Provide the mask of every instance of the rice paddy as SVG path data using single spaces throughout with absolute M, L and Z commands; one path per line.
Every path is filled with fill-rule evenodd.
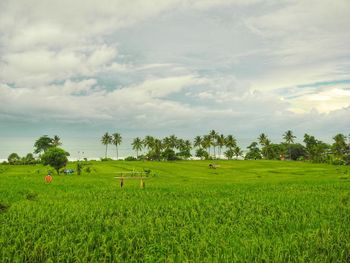
M 209 169 L 210 161 L 147 162 L 111 161 L 107 162 L 88 162 L 84 164 L 82 175 L 53 175 L 53 181 L 49 184 L 43 181 L 48 169 L 40 165 L 32 166 L 20 166 L 0 165 L 0 262 L 7 262 L 207 262 L 350 262 L 350 167 L 296 162 L 262 161 L 215 161 L 216 169 Z M 124 188 L 120 188 L 119 180 L 114 178 L 118 172 L 151 170 L 144 189 L 140 189 L 140 182 L 136 180 L 125 180 Z M 75 163 L 70 163 L 68 168 L 75 168 Z

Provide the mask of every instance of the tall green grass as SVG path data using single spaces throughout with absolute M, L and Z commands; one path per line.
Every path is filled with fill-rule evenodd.
M 0 166 L 0 203 L 5 207 L 0 212 L 0 262 L 94 262 L 181 262 L 185 261 L 204 262 L 260 262 L 264 261 L 281 262 L 350 262 L 350 168 L 292 162 L 254 161 L 218 161 L 219 169 L 209 169 L 207 161 L 161 162 L 89 162 L 91 173 L 84 173 L 80 176 L 54 176 L 52 184 L 45 184 L 44 178 L 47 168 L 40 166 Z M 151 169 L 151 177 L 146 181 L 146 189 L 140 189 L 138 180 L 126 181 L 124 188 L 119 188 L 119 183 L 114 177 L 118 171 Z

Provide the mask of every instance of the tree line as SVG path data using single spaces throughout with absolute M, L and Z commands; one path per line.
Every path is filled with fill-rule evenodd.
M 290 160 L 309 161 L 319 163 L 345 164 L 350 165 L 350 135 L 347 137 L 341 133 L 333 137 L 333 143 L 329 144 L 317 139 L 313 135 L 305 134 L 303 138 L 304 145 L 299 143 L 295 143 L 296 137 L 291 130 L 286 131 L 282 136 L 282 142 L 278 143 L 273 143 L 265 133 L 261 133 L 256 140 L 251 143 L 247 148 L 247 152 L 244 154 L 241 148 L 238 146 L 236 138 L 232 135 L 227 135 L 221 134 L 212 129 L 208 134 L 197 136 L 192 141 L 172 135 L 162 138 L 158 138 L 148 135 L 143 138 L 138 137 L 134 138 L 131 144 L 132 148 L 136 152 L 136 157 L 132 156 L 127 157 L 126 160 L 186 160 L 193 156 L 203 159 L 234 159 L 243 158 L 247 160 L 257 160 L 261 159 L 272 160 Z M 107 160 L 108 145 L 115 145 L 118 159 L 118 147 L 122 141 L 122 136 L 118 133 L 110 134 L 106 132 L 101 138 L 101 142 L 105 147 L 105 159 Z

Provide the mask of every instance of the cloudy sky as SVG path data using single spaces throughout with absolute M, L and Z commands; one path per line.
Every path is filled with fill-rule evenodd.
M 42 0 L 1 0 L 0 5 L 0 136 L 39 136 L 43 134 L 57 134 L 65 136 L 80 134 L 100 135 L 105 131 L 119 131 L 130 136 L 151 134 L 158 135 L 176 134 L 191 137 L 214 129 L 240 137 L 256 138 L 263 131 L 273 137 L 280 137 L 285 130 L 291 129 L 300 137 L 306 132 L 325 138 L 340 132 L 348 134 L 350 130 L 350 0 L 265 1 L 253 0 L 146 0 L 136 1 Z

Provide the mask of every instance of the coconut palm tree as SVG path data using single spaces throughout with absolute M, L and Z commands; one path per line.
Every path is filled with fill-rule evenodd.
M 265 146 L 265 141 L 267 140 L 267 136 L 263 133 L 261 133 L 258 138 L 258 140 L 261 146 Z
M 112 136 L 112 144 L 116 146 L 116 147 L 117 161 L 118 159 L 118 147 L 121 143 L 122 142 L 122 138 L 120 134 L 118 133 L 113 133 Z
M 106 146 L 105 154 L 105 158 L 107 158 L 107 155 L 108 145 L 112 143 L 112 136 L 109 135 L 107 131 L 102 137 L 101 140 L 102 144 Z
M 268 138 L 264 133 L 261 133 L 258 138 L 258 140 L 261 146 L 262 146 L 262 150 L 261 150 L 263 154 L 263 157 L 267 159 L 269 159 L 269 149 L 271 142 Z
M 200 148 L 201 146 L 202 140 L 201 136 L 196 136 L 194 139 L 194 145 L 193 143 L 194 147 L 196 147 Z
M 52 145 L 53 147 L 57 147 L 63 144 L 61 142 L 60 140 L 60 137 L 57 135 L 55 135 L 52 140 Z
M 202 141 L 202 148 L 207 149 L 207 150 L 210 157 L 210 149 L 211 143 L 211 139 L 210 135 L 204 135 Z
M 225 146 L 225 137 L 222 133 L 221 135 L 218 135 L 216 139 L 216 143 L 219 148 L 218 150 L 219 152 L 218 154 L 220 159 L 221 153 L 223 146 Z
M 145 137 L 143 141 L 144 146 L 149 150 L 153 148 L 154 143 L 155 139 L 153 136 L 148 135 L 148 136 Z
M 235 146 L 237 147 L 234 147 L 233 152 L 236 157 L 237 160 L 238 158 L 238 157 L 243 155 L 243 152 L 239 146 Z
M 232 135 L 228 135 L 225 139 L 225 146 L 228 148 L 234 148 L 237 144 L 237 142 L 234 136 Z
M 216 158 L 216 145 L 217 147 L 216 141 L 217 143 L 216 139 L 218 135 L 218 134 L 215 130 L 211 130 L 209 133 L 211 145 L 213 146 L 214 150 L 214 158 Z
M 289 151 L 289 157 L 290 157 L 289 159 L 291 160 L 291 149 L 290 144 L 293 143 L 294 143 L 294 138 L 295 140 L 296 136 L 294 136 L 292 131 L 290 130 L 286 131 L 283 135 L 283 138 L 288 145 Z
M 175 135 L 171 135 L 169 138 L 169 145 L 171 149 L 177 148 L 178 146 L 178 139 Z
M 142 140 L 138 137 L 137 137 L 133 140 L 132 145 L 133 150 L 136 150 L 136 155 L 138 159 L 138 152 L 142 150 L 143 146 L 143 144 Z

